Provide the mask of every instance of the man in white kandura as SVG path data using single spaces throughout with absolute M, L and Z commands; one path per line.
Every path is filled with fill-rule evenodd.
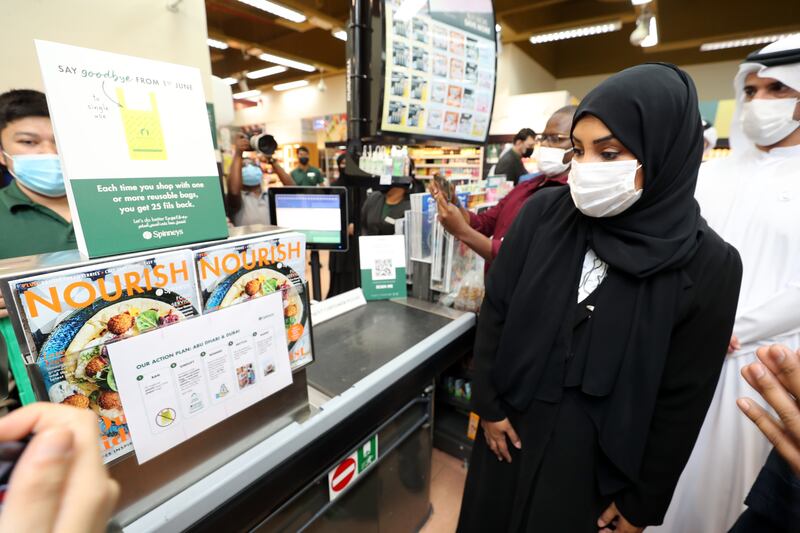
M 734 333 L 713 400 L 691 458 L 682 475 L 663 526 L 653 530 L 662 533 L 716 533 L 728 531 L 744 508 L 743 502 L 772 446 L 737 408 L 736 401 L 740 396 L 759 397 L 740 375 L 741 368 L 756 361 L 756 348 L 780 342 L 793 350 L 800 348 L 800 103 L 800 34 L 780 40 L 748 56 L 735 78 L 737 105 L 731 132 L 732 156 L 703 164 L 697 186 L 697 198 L 708 224 L 741 253 L 744 271 Z

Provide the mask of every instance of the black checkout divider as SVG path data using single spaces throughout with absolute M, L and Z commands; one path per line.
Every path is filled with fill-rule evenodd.
M 442 372 L 471 351 L 474 339 L 474 326 L 432 354 L 334 427 L 294 454 L 204 517 L 199 509 L 197 520 L 190 530 L 198 532 L 236 531 L 412 531 L 424 524 L 430 512 L 430 453 L 432 445 L 432 398 L 434 379 Z M 309 385 L 325 393 L 339 394 L 450 322 L 449 318 L 396 302 L 374 302 L 315 327 L 316 362 L 308 370 Z M 358 483 L 334 502 L 329 502 L 327 473 L 375 432 L 379 439 L 380 458 Z

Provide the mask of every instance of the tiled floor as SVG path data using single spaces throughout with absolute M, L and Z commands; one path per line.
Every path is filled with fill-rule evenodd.
M 422 529 L 420 533 L 453 533 L 456 529 L 466 475 L 466 469 L 462 461 L 434 448 L 432 462 L 431 501 L 433 508 L 433 512 L 429 520 Z

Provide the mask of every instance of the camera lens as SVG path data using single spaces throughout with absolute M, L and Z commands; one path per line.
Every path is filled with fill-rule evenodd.
M 277 143 L 273 136 L 268 134 L 259 134 L 251 137 L 250 142 L 252 148 L 268 156 L 272 156 L 277 149 Z

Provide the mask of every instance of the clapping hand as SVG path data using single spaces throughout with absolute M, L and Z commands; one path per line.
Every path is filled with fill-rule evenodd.
M 778 415 L 777 420 L 756 402 L 749 398 L 740 398 L 737 402 L 739 407 L 758 427 L 778 452 L 787 462 L 796 476 L 800 477 L 800 402 L 800 354 L 782 345 L 769 346 L 757 349 L 757 356 L 760 361 L 742 368 L 742 375 L 751 386 L 762 396 Z

